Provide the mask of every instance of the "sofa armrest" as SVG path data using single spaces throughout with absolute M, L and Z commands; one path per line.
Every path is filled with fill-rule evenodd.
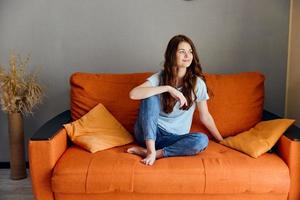
M 290 187 L 288 200 L 296 200 L 300 199 L 300 189 L 299 191 L 300 185 L 300 128 L 294 125 L 290 126 L 292 127 L 289 127 L 282 137 L 279 140 L 276 147 L 277 154 L 279 155 L 288 166 L 290 174 Z M 268 111 L 264 110 L 263 115 L 263 119 L 261 120 L 268 120 L 280 118 L 282 118 Z
M 37 131 L 31 138 L 31 140 L 35 141 L 38 140 L 50 140 L 57 132 L 62 126 L 63 124 L 68 123 L 71 121 L 71 114 L 70 110 L 66 110 L 45 123 L 45 124 L 40 127 Z
M 266 110 L 263 110 L 262 120 L 264 121 L 269 120 L 280 118 L 283 118 L 273 113 Z
M 67 134 L 64 128 L 62 128 L 62 124 L 70 122 L 70 111 L 65 111 L 52 119 L 43 125 L 32 137 L 29 142 L 29 157 L 30 171 L 32 183 L 32 187 L 34 195 L 36 200 L 53 200 L 54 198 L 53 193 L 51 187 L 51 181 L 52 171 L 55 165 L 58 160 L 68 147 L 67 142 Z
M 300 141 L 300 128 L 294 125 L 292 125 L 292 126 L 288 128 L 284 134 L 286 137 L 293 141 Z M 262 121 L 263 119 L 263 121 L 275 119 L 281 118 L 283 118 L 279 116 L 266 110 L 264 110 L 263 113 Z
M 300 189 L 299 191 L 300 185 L 300 143 L 299 139 L 300 131 L 298 127 L 294 126 L 289 129 L 288 130 L 289 133 L 285 133 L 279 140 L 277 146 L 277 153 L 284 161 L 288 166 L 289 167 L 290 177 L 290 183 L 289 200 L 296 200 L 300 199 Z M 294 132 L 294 131 L 298 129 L 298 132 Z

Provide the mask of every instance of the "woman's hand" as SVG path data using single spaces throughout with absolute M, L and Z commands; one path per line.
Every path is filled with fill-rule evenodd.
M 219 143 L 224 140 L 222 136 L 221 135 L 220 133 L 216 138 L 215 138 L 218 143 Z
M 169 86 L 168 91 L 172 97 L 179 101 L 180 103 L 180 107 L 181 107 L 185 105 L 187 106 L 187 101 L 183 94 L 179 91 L 173 87 Z

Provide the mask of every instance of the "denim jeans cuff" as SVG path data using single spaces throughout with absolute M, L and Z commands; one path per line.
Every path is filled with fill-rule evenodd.
M 151 137 L 147 136 L 149 137 L 144 137 L 145 142 L 147 140 L 154 140 L 155 142 L 156 138 L 157 137 Z
M 167 153 L 165 149 L 166 148 L 162 148 L 162 151 L 163 157 L 168 157 Z

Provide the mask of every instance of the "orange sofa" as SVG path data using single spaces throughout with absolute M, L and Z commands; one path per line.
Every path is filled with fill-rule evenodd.
M 139 101 L 129 100 L 128 93 L 133 87 L 143 82 L 151 73 L 117 74 L 106 74 L 76 73 L 71 76 L 71 109 L 60 114 L 42 126 L 32 137 L 29 142 L 29 154 L 30 170 L 34 195 L 37 200 L 69 200 L 86 199 L 90 200 L 99 199 L 107 200 L 118 199 L 123 200 L 146 199 L 175 200 L 179 199 L 190 200 L 198 199 L 205 200 L 247 199 L 264 200 L 286 199 L 295 200 L 300 200 L 300 129 L 295 126 L 290 127 L 271 151 L 262 155 L 256 159 L 210 140 L 208 147 L 205 151 L 195 156 L 165 158 L 157 160 L 153 166 L 146 166 L 140 162 L 140 157 L 124 152 L 135 143 L 102 151 L 92 154 L 71 143 L 68 139 L 62 124 L 78 119 L 100 102 L 116 117 L 129 132 L 133 132 L 133 125 L 138 114 Z M 208 106 L 217 126 L 224 137 L 235 135 L 252 127 L 260 121 L 279 117 L 263 109 L 264 99 L 264 75 L 254 72 L 244 72 L 246 73 L 220 75 L 214 74 L 205 74 L 207 81 L 207 85 L 213 94 L 208 102 Z M 212 139 L 209 133 L 200 122 L 197 110 L 193 118 L 192 131 L 203 131 Z

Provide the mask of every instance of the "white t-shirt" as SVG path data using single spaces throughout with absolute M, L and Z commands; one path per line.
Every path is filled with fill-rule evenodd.
M 158 120 L 158 126 L 164 130 L 170 133 L 181 135 L 189 133 L 191 127 L 193 116 L 193 114 L 195 110 L 195 103 L 187 110 L 180 110 L 179 107 L 179 102 L 176 102 L 172 112 L 167 114 L 161 109 Z M 200 77 L 197 77 L 196 90 L 195 92 L 196 96 L 196 102 L 207 100 L 209 99 L 205 83 Z M 159 77 L 162 71 L 160 71 L 147 78 L 147 79 L 151 84 L 153 86 L 159 86 Z

